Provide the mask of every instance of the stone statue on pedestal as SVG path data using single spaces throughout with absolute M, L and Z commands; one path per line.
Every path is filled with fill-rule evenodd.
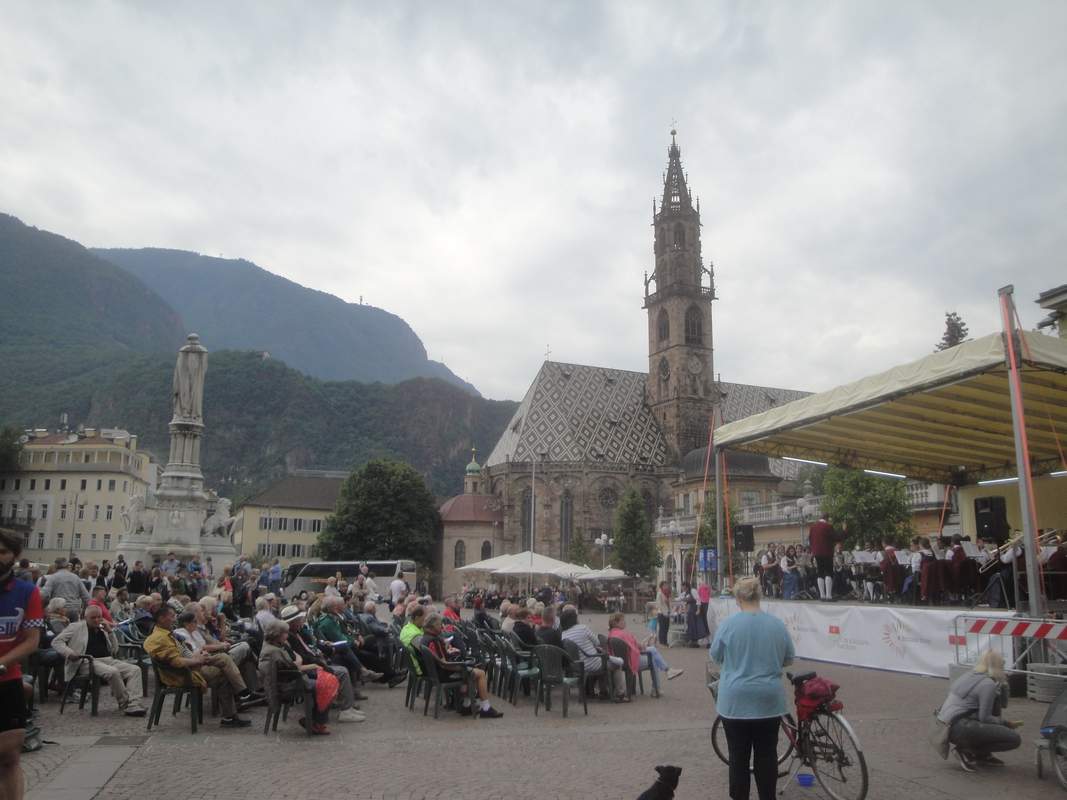
M 186 345 L 181 348 L 174 369 L 172 388 L 173 398 L 173 421 L 202 423 L 203 419 L 202 405 L 204 384 L 207 365 L 208 352 L 200 343 L 198 334 L 193 333 L 188 336 Z

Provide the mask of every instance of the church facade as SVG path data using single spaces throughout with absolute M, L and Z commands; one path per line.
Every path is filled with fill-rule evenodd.
M 703 464 L 713 412 L 722 422 L 759 412 L 805 393 L 716 381 L 714 370 L 712 303 L 715 299 L 714 272 L 702 255 L 699 201 L 693 201 L 682 165 L 680 148 L 672 130 L 662 196 L 653 208 L 654 270 L 644 278 L 643 306 L 648 316 L 648 373 L 545 360 L 509 423 L 483 465 L 469 464 L 464 494 L 443 504 L 442 587 L 446 593 L 457 590 L 464 580 L 453 569 L 484 557 L 530 550 L 566 561 L 574 537 L 585 538 L 594 564 L 601 563 L 595 539 L 611 536 L 615 509 L 622 495 L 632 487 L 641 494 L 650 521 L 683 512 L 698 513 L 703 504 Z M 773 496 L 789 472 L 759 456 L 759 465 L 746 462 L 744 472 L 732 473 L 731 496 L 758 488 L 761 498 Z

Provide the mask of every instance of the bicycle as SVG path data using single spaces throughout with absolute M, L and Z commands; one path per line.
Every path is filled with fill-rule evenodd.
M 834 800 L 865 800 L 869 782 L 868 769 L 861 746 L 849 723 L 841 713 L 844 705 L 831 696 L 811 711 L 804 714 L 798 706 L 799 724 L 790 712 L 781 717 L 781 728 L 785 736 L 779 737 L 778 774 L 780 778 L 795 774 L 803 766 L 809 767 L 820 787 Z M 728 750 L 722 718 L 717 715 L 711 730 L 712 746 L 719 759 L 729 764 Z M 796 698 L 800 698 L 805 683 L 817 675 L 813 671 L 795 676 L 791 673 L 786 673 L 794 688 Z M 707 670 L 707 687 L 717 700 L 718 677 L 709 663 Z

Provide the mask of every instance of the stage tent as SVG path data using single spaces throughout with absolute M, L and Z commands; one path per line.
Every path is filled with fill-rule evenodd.
M 1017 475 L 1005 340 L 998 332 L 856 381 L 726 425 L 714 431 L 715 450 L 739 450 L 892 473 L 927 482 L 957 485 Z M 1033 474 L 1037 476 L 1064 469 L 1059 447 L 1067 447 L 1067 340 L 1022 330 L 1018 338 L 1024 412 Z
M 1024 477 L 1018 481 L 1028 564 L 1037 558 L 1036 522 L 1030 478 L 1067 470 L 1063 441 L 1067 439 L 1067 340 L 1012 328 L 1011 340 L 997 332 L 868 377 L 723 426 L 713 433 L 716 456 L 716 507 L 722 509 L 721 480 L 723 454 L 739 450 L 863 469 L 934 483 L 964 485 L 1003 478 Z M 1017 446 L 1012 400 L 1015 391 L 1011 378 L 1013 360 L 1018 366 L 1018 390 L 1029 455 L 1029 474 L 1017 470 Z M 1034 599 L 1030 614 L 1041 617 L 1043 605 L 1036 569 L 1027 570 L 1028 595 Z M 717 542 L 721 551 L 723 541 L 720 529 Z

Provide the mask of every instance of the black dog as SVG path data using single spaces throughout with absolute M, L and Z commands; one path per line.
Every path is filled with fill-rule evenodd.
M 655 770 L 660 774 L 654 784 L 640 795 L 636 800 L 671 800 L 674 796 L 682 769 L 675 766 L 656 766 Z

